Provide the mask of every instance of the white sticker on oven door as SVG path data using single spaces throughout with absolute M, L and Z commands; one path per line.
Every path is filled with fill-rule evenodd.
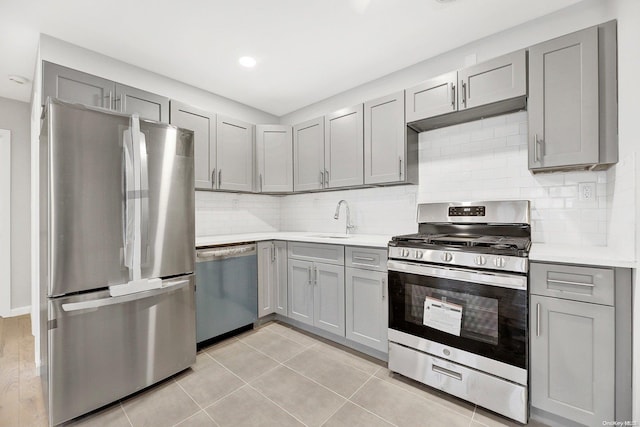
M 425 297 L 423 320 L 423 325 L 455 335 L 460 336 L 462 315 L 462 306 L 454 304 L 444 301 L 429 297 Z

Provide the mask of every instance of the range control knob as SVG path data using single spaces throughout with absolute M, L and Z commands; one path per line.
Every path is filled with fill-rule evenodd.
M 506 264 L 506 260 L 502 257 L 497 257 L 494 259 L 494 263 L 495 267 L 500 268 L 504 268 Z
M 442 261 L 447 262 L 451 262 L 453 257 L 453 255 L 449 252 L 443 252 L 441 256 Z
M 399 254 L 400 257 L 407 257 L 409 255 L 409 251 L 406 249 L 400 249 Z
M 421 251 L 416 250 L 415 253 L 415 258 L 418 259 L 422 259 L 424 255 L 424 253 L 425 252 Z
M 484 256 L 480 255 L 478 256 L 476 256 L 474 260 L 475 264 L 481 266 L 486 264 L 486 259 Z

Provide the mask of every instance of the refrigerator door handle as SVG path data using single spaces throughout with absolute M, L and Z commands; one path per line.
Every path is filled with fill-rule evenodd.
M 132 139 L 131 130 L 125 130 L 123 137 L 124 176 L 124 186 L 123 221 L 122 227 L 123 229 L 123 252 L 124 264 L 130 271 L 133 267 L 133 249 L 134 239 L 133 232 L 135 228 L 135 207 L 134 198 L 136 193 L 135 188 L 134 166 L 135 162 L 133 157 L 134 153 L 132 145 Z
M 149 298 L 166 292 L 177 290 L 189 285 L 191 279 L 183 279 L 175 281 L 164 282 L 162 287 L 157 289 L 137 293 L 116 297 L 112 297 L 83 301 L 79 302 L 62 304 L 63 311 L 68 312 L 90 309 L 96 309 L 102 307 Z
M 141 247 L 140 262 L 142 266 L 148 263 L 148 242 L 149 204 L 149 186 L 148 163 L 147 156 L 148 158 L 146 139 L 144 134 L 139 131 L 140 159 L 140 174 L 141 180 L 139 196 L 140 197 L 141 219 L 140 229 L 141 235 Z

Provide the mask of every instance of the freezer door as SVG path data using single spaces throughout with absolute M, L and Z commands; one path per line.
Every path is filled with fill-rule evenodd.
M 195 206 L 193 140 L 193 132 L 157 122 L 140 121 L 140 131 L 144 136 L 141 166 L 142 181 L 141 204 L 142 211 L 141 250 L 142 278 L 166 277 L 193 272 L 195 260 Z M 145 198 L 145 176 L 148 176 L 148 198 Z
M 163 283 L 167 288 L 148 291 L 117 297 L 109 297 L 108 290 L 48 300 L 49 314 L 48 331 L 49 351 L 48 365 L 49 379 L 49 413 L 51 426 L 59 424 L 133 393 L 186 368 L 195 362 L 196 347 L 195 338 L 195 281 L 193 275 L 177 277 Z
M 129 279 L 129 270 L 123 264 L 124 214 L 123 193 L 124 189 L 123 134 L 130 126 L 128 117 L 90 109 L 82 106 L 53 101 L 48 106 L 46 121 L 47 130 L 43 132 L 41 169 L 42 183 L 40 202 L 45 210 L 41 218 L 41 242 L 43 262 L 50 276 L 43 276 L 43 292 L 50 296 L 100 288 L 114 284 L 126 283 Z

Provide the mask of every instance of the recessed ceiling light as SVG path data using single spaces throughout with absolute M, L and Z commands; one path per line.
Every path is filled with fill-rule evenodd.
M 9 80 L 15 82 L 13 83 L 19 84 L 21 85 L 29 82 L 29 79 L 25 77 L 17 75 L 8 75 Z
M 251 68 L 255 66 L 257 62 L 255 58 L 248 56 L 244 56 L 240 58 L 239 57 L 239 61 L 240 65 L 245 66 L 243 67 Z

